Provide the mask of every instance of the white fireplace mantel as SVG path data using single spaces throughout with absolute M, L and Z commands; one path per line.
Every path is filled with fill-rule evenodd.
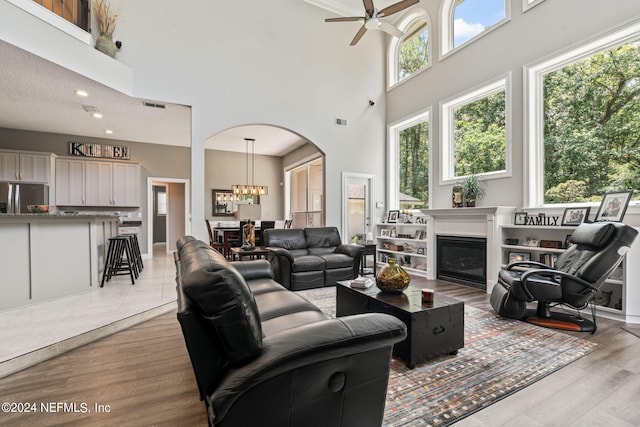
M 474 208 L 428 209 L 421 210 L 427 217 L 428 231 L 427 254 L 431 254 L 428 258 L 428 279 L 436 279 L 437 254 L 436 245 L 437 236 L 485 237 L 487 241 L 487 280 L 486 289 L 489 294 L 497 280 L 500 264 L 498 254 L 500 234 L 499 225 L 511 223 L 516 207 L 478 207 Z

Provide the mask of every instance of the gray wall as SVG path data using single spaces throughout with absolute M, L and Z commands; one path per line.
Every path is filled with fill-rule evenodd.
M 246 162 L 245 153 L 241 153 L 206 149 L 205 154 L 205 218 L 216 220 L 229 220 L 234 221 L 238 218 L 226 216 L 212 216 L 212 189 L 230 189 L 233 184 L 244 184 L 246 180 Z M 282 157 L 255 155 L 255 185 L 268 185 L 268 195 L 262 196 L 260 202 L 262 211 L 261 218 L 267 220 L 283 220 L 283 206 L 284 202 L 283 189 L 280 185 L 282 166 Z M 249 184 L 252 177 L 251 162 L 249 162 Z
M 142 235 L 140 240 L 141 250 L 145 253 L 147 246 L 147 177 L 156 177 L 190 179 L 190 148 L 121 141 L 108 139 L 90 138 L 67 135 L 26 131 L 0 128 L 0 148 L 28 151 L 50 152 L 60 156 L 68 156 L 68 141 L 78 141 L 90 143 L 117 144 L 130 146 L 131 156 L 130 162 L 141 163 L 140 195 L 141 209 L 130 211 L 134 216 L 140 213 L 142 223 Z M 126 212 L 126 209 L 110 208 L 90 208 L 91 211 L 101 211 Z

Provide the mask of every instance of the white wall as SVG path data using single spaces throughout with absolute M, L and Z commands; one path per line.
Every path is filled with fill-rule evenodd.
M 432 41 L 433 63 L 430 69 L 393 88 L 387 95 L 387 123 L 393 123 L 432 106 L 432 155 L 434 160 L 432 175 L 433 189 L 432 208 L 451 208 L 451 185 L 439 185 L 440 169 L 438 160 L 440 155 L 440 118 L 439 103 L 507 73 L 511 73 L 513 116 L 512 138 L 513 146 L 512 157 L 513 173 L 511 178 L 498 179 L 490 181 L 485 199 L 481 201 L 481 206 L 523 206 L 523 175 L 528 173 L 523 154 L 523 66 L 560 51 L 640 15 L 640 2 L 633 0 L 602 1 L 598 0 L 547 0 L 522 14 L 522 0 L 511 0 L 511 21 L 443 59 L 439 58 L 439 30 L 440 0 L 422 0 L 420 5 L 429 12 L 433 26 L 430 36 Z
M 378 32 L 370 32 L 355 48 L 348 45 L 358 28 L 357 24 L 330 25 L 323 22 L 329 13 L 299 0 L 281 0 L 238 2 L 191 1 L 184 4 L 165 0 L 111 1 L 112 8 L 119 9 L 119 18 L 114 38 L 123 42 L 122 50 L 117 54 L 117 62 L 130 68 L 133 82 L 129 85 L 127 69 L 113 86 L 132 96 L 192 105 L 191 189 L 193 234 L 206 239 L 205 218 L 204 154 L 203 141 L 220 131 L 239 125 L 260 123 L 276 125 L 292 130 L 315 144 L 327 155 L 327 223 L 340 226 L 340 176 L 342 171 L 384 174 L 385 115 L 384 98 L 384 38 Z M 114 79 L 103 71 L 113 61 L 81 42 L 22 12 L 5 0 L 0 0 L 0 38 L 102 82 L 108 82 Z M 336 116 L 349 119 L 349 128 L 336 127 L 333 123 Z M 367 103 L 370 99 L 377 103 L 373 108 Z M 378 198 L 384 199 L 382 187 Z
M 111 1 L 121 6 L 121 17 L 114 37 L 124 43 L 117 59 L 133 68 L 135 95 L 191 105 L 193 109 L 192 167 L 194 232 L 206 237 L 203 221 L 207 207 L 197 195 L 204 194 L 204 169 L 202 141 L 222 130 L 243 124 L 262 123 L 280 126 L 300 134 L 326 153 L 327 173 L 327 223 L 340 226 L 340 175 L 343 170 L 383 174 L 385 145 L 384 96 L 384 41 L 379 33 L 368 34 L 356 48 L 348 45 L 358 25 L 329 25 L 323 22 L 329 13 L 299 0 L 280 0 L 241 2 L 216 2 L 198 1 L 195 7 L 165 0 Z M 349 128 L 340 128 L 333 125 L 336 116 L 349 119 Z M 372 109 L 367 102 L 371 99 L 377 103 Z

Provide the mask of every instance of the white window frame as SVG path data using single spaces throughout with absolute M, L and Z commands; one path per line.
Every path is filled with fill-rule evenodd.
M 444 0 L 441 5 L 440 14 L 441 32 L 440 36 L 441 46 L 440 58 L 441 60 L 467 46 L 477 40 L 494 31 L 498 28 L 504 25 L 511 20 L 511 1 L 505 0 L 505 17 L 491 26 L 454 48 L 454 15 L 456 4 L 459 0 Z
M 418 112 L 417 113 L 388 125 L 387 164 L 388 175 L 387 184 L 387 205 L 388 209 L 397 209 L 399 206 L 399 191 L 398 187 L 399 181 L 399 134 L 401 131 L 428 120 L 429 128 L 429 184 L 428 188 L 429 194 L 429 206 L 432 202 L 433 188 L 433 159 L 432 150 L 433 146 L 432 117 L 432 107 L 428 107 Z
M 546 74 L 589 57 L 599 52 L 636 40 L 640 37 L 640 20 L 635 20 L 633 23 L 607 31 L 573 47 L 559 52 L 536 63 L 525 66 L 523 70 L 524 76 L 524 141 L 525 145 L 523 174 L 524 186 L 524 200 L 525 208 L 548 206 L 564 206 L 560 204 L 544 204 L 544 116 L 543 81 Z
M 536 6 L 544 1 L 545 0 L 522 0 L 522 11 L 525 12 L 530 9 Z
M 440 161 L 440 185 L 453 184 L 465 176 L 455 176 L 455 152 L 454 129 L 455 109 L 459 107 L 503 91 L 505 92 L 505 169 L 479 174 L 487 179 L 510 177 L 512 173 L 512 123 L 511 102 L 512 95 L 511 72 L 475 88 L 467 92 L 440 103 L 441 129 L 441 139 L 442 143 Z
M 432 64 L 432 46 L 434 38 L 430 17 L 427 11 L 419 8 L 413 9 L 401 20 L 397 26 L 404 33 L 415 23 L 420 20 L 426 20 L 429 34 L 427 49 L 427 65 L 403 79 L 399 81 L 399 57 L 400 51 L 404 38 L 391 37 L 387 53 L 388 75 L 387 90 L 391 90 L 394 87 L 408 80 L 430 68 Z

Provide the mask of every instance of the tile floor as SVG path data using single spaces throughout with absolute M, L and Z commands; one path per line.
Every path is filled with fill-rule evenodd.
M 165 244 L 155 244 L 153 258 L 145 259 L 142 273 L 132 286 L 129 276 L 115 276 L 103 287 L 84 293 L 50 301 L 19 307 L 0 313 L 0 342 L 6 343 L 0 347 L 0 378 L 18 370 L 123 329 L 175 308 L 175 269 L 172 253 L 167 253 Z

